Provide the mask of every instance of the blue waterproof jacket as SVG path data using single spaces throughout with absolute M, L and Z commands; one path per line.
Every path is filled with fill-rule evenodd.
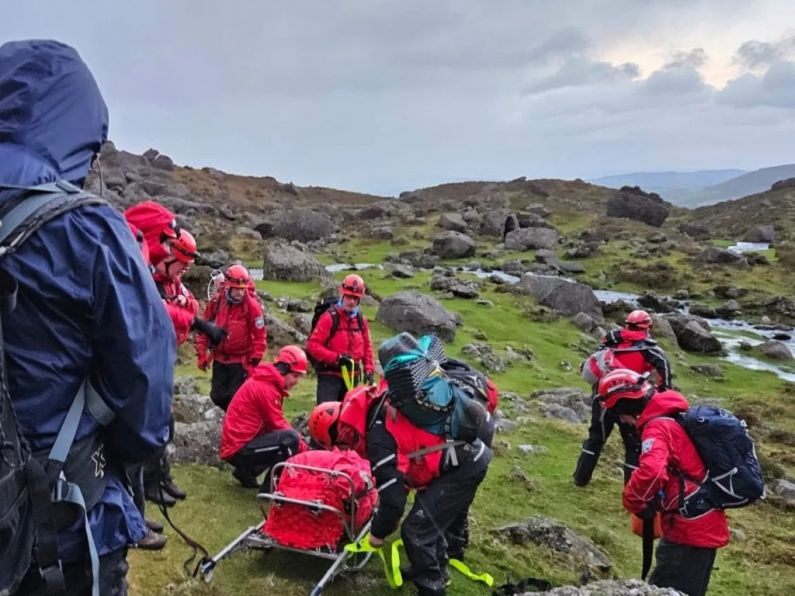
M 146 460 L 166 444 L 171 406 L 172 380 L 176 346 L 174 331 L 137 246 L 121 214 L 110 206 L 92 206 L 73 209 L 45 224 L 15 252 L 0 261 L 0 266 L 16 278 L 19 286 L 17 308 L 3 319 L 9 386 L 21 430 L 35 450 L 50 448 L 82 381 L 87 378 L 116 416 L 106 429 L 84 411 L 76 439 L 100 432 L 111 460 L 105 472 L 111 476 L 99 503 L 89 511 L 89 521 L 99 555 L 113 552 L 144 536 L 143 522 L 124 483 L 122 464 Z M 21 41 L 0 45 L 0 184 L 33 185 L 63 179 L 81 186 L 93 160 L 107 134 L 108 112 L 94 78 L 75 50 L 55 41 Z M 86 555 L 85 538 L 81 528 L 59 534 L 59 546 L 63 560 L 76 560 Z M 19 191 L 0 190 L 0 204 L 19 195 Z

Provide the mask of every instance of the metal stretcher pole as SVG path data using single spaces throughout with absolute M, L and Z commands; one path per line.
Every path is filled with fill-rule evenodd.
M 345 565 L 349 557 L 354 555 L 342 549 L 337 558 L 324 575 L 314 587 L 310 593 L 310 596 L 320 596 L 323 590 L 335 577 L 339 573 L 345 569 Z M 370 521 L 361 530 L 354 541 L 357 542 L 370 532 Z M 369 560 L 372 553 L 368 553 L 363 562 L 354 568 L 359 569 Z
M 217 563 L 229 555 L 236 551 L 245 540 L 254 533 L 258 533 L 263 527 L 265 523 L 264 521 L 258 525 L 249 527 L 235 539 L 210 560 L 201 565 L 200 572 L 205 581 L 209 582 L 212 578 L 213 571 Z

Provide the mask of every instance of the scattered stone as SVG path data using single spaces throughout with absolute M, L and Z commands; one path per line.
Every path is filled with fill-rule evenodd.
M 462 347 L 463 353 L 477 359 L 484 368 L 491 372 L 503 372 L 507 365 L 504 359 L 495 354 L 491 346 L 484 344 L 467 344 Z
M 406 279 L 414 277 L 415 274 L 413 268 L 409 265 L 394 263 L 386 263 L 383 270 L 387 274 L 399 279 Z
M 662 588 L 648 584 L 640 579 L 623 579 L 621 580 L 603 580 L 590 583 L 580 586 L 562 586 L 549 591 L 522 594 L 521 596 L 537 596 L 541 595 L 550 596 L 682 596 L 682 593 L 672 588 Z
M 572 323 L 578 328 L 586 333 L 590 333 L 594 331 L 599 325 L 594 319 L 585 313 L 581 312 L 575 315 L 572 319 Z
M 180 463 L 195 463 L 210 466 L 220 467 L 222 465 L 219 456 L 218 448 L 221 436 L 221 416 L 214 420 L 208 420 L 192 423 L 175 422 L 174 444 L 174 461 Z
M 591 397 L 579 388 L 560 388 L 549 390 L 542 390 L 531 393 L 531 397 L 540 401 L 539 409 L 544 417 L 561 420 L 575 424 L 583 423 L 591 419 Z
M 746 541 L 747 537 L 746 533 L 742 529 L 734 527 L 730 527 L 730 535 L 733 542 L 739 542 Z
M 711 264 L 747 264 L 746 258 L 741 254 L 714 246 L 710 246 L 700 255 L 699 259 L 702 263 Z
M 492 308 L 494 307 L 494 303 L 492 301 L 485 299 L 478 299 L 474 302 L 477 304 L 488 308 Z
M 549 450 L 546 446 L 527 444 L 522 444 L 517 446 L 517 448 L 521 453 L 525 455 L 536 454 L 545 454 L 549 452 Z
M 742 313 L 742 307 L 737 300 L 732 299 L 727 301 L 722 305 L 716 308 L 715 311 L 719 316 L 729 319 L 736 317 Z
M 753 345 L 747 341 L 743 340 L 742 339 L 739 343 L 739 350 L 748 352 L 753 350 Z
M 602 549 L 586 538 L 579 535 L 559 521 L 542 515 L 535 515 L 524 521 L 512 523 L 496 528 L 493 532 L 503 537 L 513 544 L 524 545 L 531 543 L 567 556 L 574 565 L 585 565 L 590 572 L 602 577 L 608 575 L 612 568 L 612 564 L 608 556 Z
M 701 364 L 697 365 L 693 365 L 690 367 L 693 371 L 703 375 L 708 378 L 717 379 L 721 379 L 725 376 L 723 370 L 720 366 L 713 364 Z
M 505 238 L 505 248 L 509 250 L 525 251 L 533 249 L 553 249 L 561 236 L 557 230 L 545 227 L 530 227 L 528 228 L 519 228 L 508 233 Z
M 522 484 L 528 492 L 534 492 L 538 488 L 535 482 L 523 471 L 521 467 L 517 465 L 513 465 L 507 475 L 509 482 L 513 483 Z
M 386 298 L 381 302 L 376 315 L 376 319 L 396 331 L 407 331 L 415 335 L 420 335 L 431 333 L 438 335 L 442 340 L 449 342 L 455 340 L 456 328 L 460 321 L 459 317 L 445 310 L 437 300 L 430 296 L 414 291 L 401 291 Z
M 495 431 L 499 433 L 510 433 L 514 431 L 519 427 L 518 423 L 511 420 L 507 418 L 501 418 L 495 422 Z
M 263 257 L 263 280 L 309 281 L 328 277 L 324 266 L 317 261 L 313 256 L 292 245 L 282 242 L 271 242 L 266 245 Z
M 760 243 L 772 243 L 774 240 L 774 229 L 772 225 L 759 225 L 747 231 L 743 239 L 745 242 Z
M 765 356 L 769 358 L 788 361 L 793 359 L 793 356 L 791 352 L 785 344 L 776 340 L 768 340 L 760 345 L 759 348 Z
M 461 215 L 457 213 L 444 213 L 439 217 L 438 226 L 446 230 L 460 232 L 466 232 L 468 225 L 467 223 Z
M 597 322 L 602 322 L 604 319 L 600 305 L 591 287 L 587 285 L 563 280 L 555 277 L 524 274 L 518 283 L 512 286 L 512 291 L 517 293 L 533 295 L 541 305 L 551 308 L 565 315 L 574 316 L 581 312 L 588 315 Z
M 440 233 L 433 240 L 432 252 L 443 259 L 453 259 L 457 258 L 470 257 L 475 255 L 476 245 L 472 238 L 459 232 L 451 231 Z
M 715 309 L 706 305 L 698 303 L 694 303 L 696 304 L 691 305 L 689 310 L 690 314 L 697 316 L 708 318 L 718 318 L 718 314 Z
M 774 480 L 770 485 L 770 492 L 790 502 L 795 503 L 795 483 L 788 480 L 779 478 Z
M 467 299 L 473 299 L 479 297 L 480 284 L 475 281 L 467 281 L 461 280 L 455 277 L 450 277 L 443 274 L 435 273 L 430 282 L 430 286 L 431 290 L 450 293 L 454 296 Z

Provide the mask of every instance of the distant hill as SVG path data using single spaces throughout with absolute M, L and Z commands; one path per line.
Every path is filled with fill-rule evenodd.
M 772 184 L 780 180 L 795 177 L 795 164 L 788 164 L 764 168 L 747 173 L 721 183 L 709 186 L 694 194 L 686 200 L 676 202 L 684 206 L 694 207 L 712 204 L 717 202 L 739 198 L 769 190 Z
M 623 186 L 640 186 L 644 191 L 657 193 L 666 197 L 683 192 L 699 190 L 705 187 L 721 183 L 745 174 L 747 170 L 733 169 L 722 169 L 720 170 L 705 170 L 686 172 L 675 171 L 659 172 L 637 172 L 606 176 L 590 180 L 596 184 L 612 188 L 619 188 Z

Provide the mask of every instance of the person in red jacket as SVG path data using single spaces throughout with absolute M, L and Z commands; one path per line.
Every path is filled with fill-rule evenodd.
M 260 364 L 252 370 L 251 374 L 234 396 L 224 417 L 220 449 L 220 458 L 234 466 L 233 476 L 245 487 L 256 488 L 260 486 L 256 478 L 277 463 L 285 460 L 292 455 L 307 450 L 306 443 L 285 418 L 282 407 L 284 398 L 289 397 L 289 392 L 308 371 L 308 362 L 305 352 L 298 346 L 290 345 L 281 349 L 272 363 Z M 268 489 L 269 479 L 267 474 L 262 486 L 264 490 Z
M 657 510 L 661 512 L 663 536 L 656 553 L 656 565 L 649 579 L 649 583 L 662 587 L 671 587 L 691 596 L 701 596 L 706 593 L 717 550 L 726 545 L 730 537 L 725 511 L 716 509 L 694 518 L 685 518 L 679 513 L 680 483 L 684 482 L 685 495 L 699 487 L 691 478 L 703 478 L 707 472 L 693 442 L 673 416 L 688 409 L 689 403 L 683 395 L 673 390 L 657 391 L 645 376 L 627 369 L 618 369 L 607 374 L 599 381 L 598 392 L 604 407 L 618 415 L 622 422 L 635 426 L 641 434 L 642 445 L 638 468 L 633 472 L 623 491 L 623 504 L 626 509 L 642 518 L 653 516 Z
M 374 548 L 382 546 L 386 538 L 398 528 L 405 510 L 409 489 L 416 490 L 413 506 L 401 525 L 401 535 L 410 566 L 402 572 L 417 588 L 419 596 L 445 596 L 448 579 L 448 561 L 452 558 L 462 559 L 469 538 L 466 526 L 467 513 L 486 474 L 493 454 L 481 439 L 451 447 L 445 447 L 445 438 L 423 430 L 387 402 L 383 406 L 378 394 L 373 400 L 366 396 L 366 389 L 357 386 L 346 398 L 345 406 L 339 402 L 325 402 L 316 406 L 310 415 L 308 426 L 312 439 L 327 450 L 335 446 L 355 449 L 358 454 L 369 459 L 379 492 L 378 509 L 371 522 L 369 541 Z M 341 424 L 352 423 L 364 437 L 352 444 L 346 444 L 338 433 Z M 356 404 L 351 401 L 354 391 L 363 402 Z M 451 456 L 450 449 L 455 449 L 455 457 Z M 352 422 L 351 415 L 361 419 Z
M 341 401 L 347 389 L 342 378 L 341 368 L 345 366 L 355 379 L 363 375 L 367 384 L 373 384 L 374 366 L 374 356 L 368 321 L 360 310 L 360 302 L 365 292 L 365 283 L 359 275 L 351 274 L 344 278 L 340 288 L 340 299 L 320 316 L 307 341 L 306 350 L 308 354 L 314 361 L 318 379 L 317 392 L 317 404 L 329 401 Z
M 248 270 L 241 265 L 232 265 L 225 271 L 223 287 L 206 306 L 204 318 L 226 331 L 226 337 L 217 345 L 209 350 L 207 335 L 198 335 L 196 343 L 198 368 L 206 372 L 212 361 L 212 381 L 210 397 L 216 405 L 226 411 L 233 396 L 245 380 L 249 370 L 257 366 L 265 353 L 267 345 L 267 337 L 262 308 L 256 296 L 249 290 L 251 279 Z
M 672 377 L 669 363 L 663 351 L 649 335 L 652 323 L 649 313 L 643 310 L 634 310 L 626 318 L 624 328 L 611 331 L 601 341 L 601 346 L 612 350 L 618 366 L 640 373 L 651 373 L 657 375 L 657 386 L 661 391 L 670 387 Z M 592 415 L 587 438 L 583 443 L 573 476 L 575 485 L 582 487 L 589 483 L 603 448 L 614 427 L 618 426 L 624 446 L 625 455 L 624 476 L 627 481 L 633 468 L 637 466 L 640 445 L 634 427 L 620 422 L 614 413 L 604 412 L 598 400 L 594 399 L 592 403 Z

